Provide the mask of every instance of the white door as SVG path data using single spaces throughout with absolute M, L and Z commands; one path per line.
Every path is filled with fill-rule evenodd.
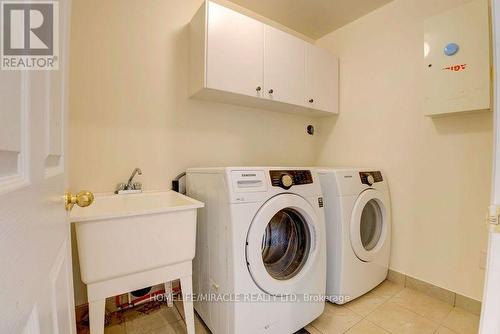
M 306 200 L 298 195 L 288 194 L 283 194 L 274 197 L 267 201 L 259 210 L 253 220 L 247 236 L 246 253 L 248 269 L 255 282 L 261 290 L 272 295 L 281 296 L 289 295 L 295 292 L 297 284 L 310 279 L 310 267 L 314 264 L 319 248 L 316 242 L 319 228 L 315 225 L 318 220 L 314 210 Z
M 210 1 L 208 5 L 207 66 L 206 80 L 207 87 L 250 96 L 261 96 L 263 83 L 263 59 L 264 37 L 264 24 L 258 21 Z
M 306 42 L 294 36 L 269 26 L 265 26 L 264 71 L 264 87 L 265 85 L 264 97 L 273 100 L 296 105 L 305 105 L 305 46 Z
M 65 151 L 67 98 L 68 41 L 70 1 L 59 1 L 59 70 L 55 71 L 0 71 L 0 159 L 0 333 L 24 333 L 73 334 L 76 330 L 75 325 L 69 226 L 62 199 L 66 183 Z
M 306 92 L 305 101 L 306 105 L 313 109 L 326 111 L 333 113 L 338 113 L 338 58 L 329 53 L 327 50 L 320 48 L 306 42 Z
M 487 255 L 486 278 L 483 294 L 483 300 L 481 316 L 480 329 L 480 334 L 500 333 L 500 319 L 499 315 L 500 309 L 500 220 L 499 216 L 500 214 L 500 122 L 498 110 L 500 95 L 499 69 L 500 63 L 500 7 L 496 1 L 491 1 L 492 13 L 493 41 L 493 46 L 494 86 L 494 99 L 493 103 L 495 119 L 494 130 L 493 174 L 492 191 L 490 214 L 491 225 Z

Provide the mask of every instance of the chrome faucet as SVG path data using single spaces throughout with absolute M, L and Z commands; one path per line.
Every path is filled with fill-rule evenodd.
M 142 172 L 140 168 L 135 168 L 132 173 L 126 185 L 126 190 L 130 190 L 134 189 L 135 190 L 140 190 L 134 188 L 134 183 L 133 185 L 132 181 L 136 174 L 141 175 L 142 175 Z
M 117 186 L 115 193 L 120 194 L 120 193 L 133 192 L 141 192 L 142 190 L 142 184 L 139 182 L 133 182 L 134 177 L 137 175 L 142 175 L 142 172 L 140 168 L 135 168 L 132 173 L 127 182 L 128 183 L 119 183 Z

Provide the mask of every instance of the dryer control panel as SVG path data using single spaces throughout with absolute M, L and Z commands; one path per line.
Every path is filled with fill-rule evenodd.
M 312 175 L 310 170 L 271 170 L 270 175 L 272 186 L 276 187 L 280 187 L 284 189 L 290 189 L 294 185 L 300 185 L 309 184 L 313 183 Z
M 362 185 L 363 184 L 365 184 L 370 186 L 374 183 L 383 181 L 382 173 L 379 171 L 368 171 L 366 172 L 361 172 L 359 173 Z

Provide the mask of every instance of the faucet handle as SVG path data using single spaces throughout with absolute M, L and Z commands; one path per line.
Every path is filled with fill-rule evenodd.
M 126 184 L 124 183 L 118 183 L 116 186 L 115 193 L 119 193 L 118 192 L 126 189 Z
M 140 182 L 134 182 L 132 186 L 133 189 L 136 190 L 142 190 L 142 183 Z

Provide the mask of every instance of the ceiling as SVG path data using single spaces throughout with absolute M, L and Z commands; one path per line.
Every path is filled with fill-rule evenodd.
M 315 40 L 351 22 L 388 3 L 393 0 L 229 0 L 232 2 L 294 30 Z

